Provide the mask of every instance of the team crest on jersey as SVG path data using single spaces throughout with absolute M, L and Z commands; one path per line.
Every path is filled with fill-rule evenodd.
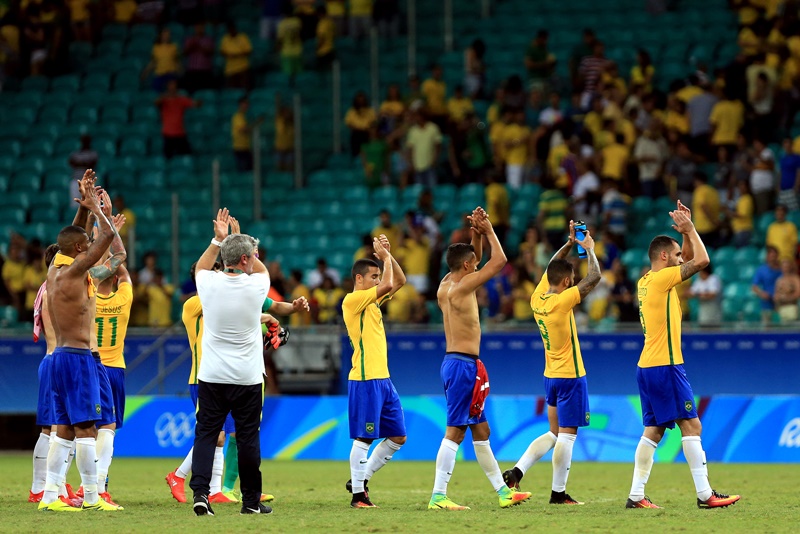
M 689 400 L 685 401 L 685 408 L 687 412 L 691 412 L 693 404 L 692 401 L 687 401 Z
M 590 412 L 586 412 L 585 416 L 585 420 L 587 424 L 590 422 Z
M 95 407 L 96 414 L 99 415 L 101 414 L 101 406 L 100 404 L 96 404 Z
M 375 427 L 374 423 L 370 422 L 369 422 L 367 423 L 366 424 L 366 432 L 370 434 L 374 432 L 375 428 Z

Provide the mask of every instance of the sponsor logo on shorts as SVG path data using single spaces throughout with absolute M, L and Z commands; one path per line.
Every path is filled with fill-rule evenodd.
M 779 446 L 784 447 L 795 447 L 800 448 L 800 417 L 791 420 L 783 430 L 779 442 Z
M 590 421 L 590 412 L 586 412 L 585 415 L 585 419 L 586 423 L 589 423 Z
M 170 412 L 163 412 L 154 425 L 154 432 L 158 440 L 159 446 L 163 448 L 172 447 L 180 447 L 189 441 L 194 439 L 194 431 L 196 422 L 194 413 L 190 413 L 178 412 L 174 414 Z
M 95 411 L 97 415 L 100 415 L 101 413 L 101 406 L 100 404 L 96 404 L 95 407 Z
M 688 412 L 692 412 L 693 402 L 688 400 L 686 401 L 685 402 L 685 410 Z
M 366 424 L 366 432 L 370 434 L 374 432 L 375 428 L 375 427 L 374 423 L 370 422 L 369 422 L 367 423 Z

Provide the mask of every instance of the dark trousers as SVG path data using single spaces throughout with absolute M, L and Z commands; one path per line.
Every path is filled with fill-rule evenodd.
M 164 155 L 166 159 L 171 159 L 173 156 L 191 154 L 192 152 L 187 136 L 169 136 L 163 135 L 163 145 Z
M 239 469 L 243 506 L 258 508 L 262 490 L 262 479 L 260 469 L 260 439 L 259 434 L 263 401 L 263 384 L 243 386 L 239 385 L 210 383 L 199 381 L 194 448 L 192 462 L 192 474 L 190 486 L 195 495 L 208 495 L 217 439 L 222 428 L 227 414 L 231 413 L 235 423 L 238 452 Z

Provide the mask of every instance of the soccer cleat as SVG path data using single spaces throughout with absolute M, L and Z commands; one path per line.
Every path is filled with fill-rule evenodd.
M 193 510 L 197 516 L 209 515 L 214 516 L 213 508 L 210 505 L 208 496 L 199 494 L 194 496 Z
M 260 498 L 260 502 L 271 502 L 275 499 L 274 495 L 262 493 Z
M 165 479 L 171 491 L 173 497 L 180 503 L 187 503 L 186 499 L 184 486 L 185 482 L 185 478 L 179 477 L 174 471 L 166 475 Z
M 712 489 L 712 495 L 707 501 L 701 501 L 698 497 L 697 502 L 698 508 L 707 508 L 728 507 L 741 499 L 740 495 L 728 495 L 719 493 Z
M 273 511 L 271 507 L 259 503 L 256 508 L 251 508 L 247 506 L 243 506 L 240 512 L 240 515 L 257 514 L 271 514 Z
M 29 497 L 28 502 L 31 503 L 40 503 L 43 497 L 44 491 L 42 491 L 38 493 L 34 493 L 31 491 L 29 491 Z
M 501 488 L 499 498 L 499 503 L 501 508 L 506 508 L 520 504 L 530 498 L 532 494 L 529 492 L 521 492 L 515 491 L 506 486 L 505 488 Z
M 367 493 L 365 492 L 353 494 L 351 501 L 351 507 L 356 508 L 377 508 L 377 506 L 371 502 Z
M 107 502 L 101 498 L 95 504 L 91 505 L 88 504 L 84 501 L 81 508 L 82 510 L 91 511 L 114 512 L 121 511 L 125 509 L 121 506 Z
M 239 492 L 234 489 L 235 490 L 224 491 L 224 488 L 222 494 L 222 495 L 229 499 L 231 503 L 232 502 L 238 502 L 240 501 L 240 497 Z
M 552 504 L 580 505 L 584 505 L 584 502 L 581 502 L 574 499 L 568 494 L 564 492 L 559 492 L 551 491 L 551 495 L 549 503 Z
M 82 485 L 79 488 L 77 492 L 74 492 L 70 484 L 65 484 L 68 495 L 70 499 L 75 499 L 76 497 L 82 499 L 84 498 L 84 489 Z
M 625 506 L 626 509 L 640 508 L 661 509 L 663 508 L 653 503 L 649 498 L 650 497 L 645 496 L 644 498 L 638 501 L 634 501 L 628 498 Z
M 80 512 L 83 508 L 71 506 L 68 501 L 62 500 L 65 498 L 60 498 L 46 505 L 44 502 L 39 501 L 38 511 L 54 512 Z
M 428 505 L 428 509 L 440 510 L 453 510 L 455 511 L 470 510 L 470 507 L 459 505 L 452 501 L 444 494 L 433 494 Z
M 110 495 L 109 492 L 102 492 L 104 493 L 99 493 L 99 497 L 106 502 L 115 506 L 119 506 L 112 500 Z
M 221 491 L 216 493 L 209 496 L 208 501 L 211 503 L 219 504 L 220 503 L 224 504 L 229 503 L 235 503 L 239 500 L 231 499 L 225 495 Z
M 520 488 L 519 483 L 522 477 L 518 477 L 514 469 L 503 472 L 503 479 L 506 485 L 511 489 L 518 492 Z
M 345 485 L 346 489 L 349 493 L 352 493 L 352 481 L 348 480 Z M 368 480 L 365 480 L 364 486 L 364 490 L 367 494 L 369 493 L 368 484 Z

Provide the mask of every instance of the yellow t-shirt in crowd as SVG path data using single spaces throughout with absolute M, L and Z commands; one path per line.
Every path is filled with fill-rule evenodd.
M 508 191 L 504 185 L 499 183 L 491 183 L 486 186 L 485 191 L 486 207 L 489 217 L 490 222 L 494 225 L 510 225 L 510 201 Z
M 347 379 L 358 381 L 389 378 L 387 346 L 380 305 L 387 301 L 390 297 L 385 295 L 379 302 L 377 296 L 377 287 L 354 291 L 345 296 L 342 306 L 343 316 L 349 338 L 353 348 L 352 367 Z
M 382 102 L 378 112 L 383 115 L 394 116 L 398 116 L 402 115 L 405 109 L 405 104 L 401 101 L 387 101 Z
M 423 238 L 421 243 L 413 239 L 406 239 L 397 253 L 397 257 L 401 260 L 404 267 L 404 270 L 407 275 L 428 275 L 430 255 L 430 246 L 427 238 Z
M 528 159 L 528 145 L 531 131 L 528 126 L 512 123 L 505 126 L 502 130 L 502 134 L 500 142 L 504 147 L 504 157 L 507 165 L 524 165 Z M 508 142 L 514 142 L 514 146 L 508 146 Z
M 336 34 L 336 27 L 334 21 L 328 17 L 324 17 L 318 22 L 316 31 L 317 45 L 317 56 L 323 56 L 333 51 Z
M 134 16 L 138 7 L 136 0 L 116 0 L 114 4 L 114 18 L 115 22 L 125 24 L 130 23 Z
M 290 326 L 311 325 L 311 316 L 307 313 L 295 313 L 290 316 L 289 321 Z M 301 283 L 297 285 L 291 293 L 290 297 L 293 301 L 301 297 L 308 297 L 310 293 L 309 289 Z
M 725 144 L 736 144 L 739 132 L 744 123 L 744 107 L 740 101 L 736 100 L 724 100 L 714 105 L 710 117 L 710 122 L 714 127 L 714 131 L 712 137 L 712 144 L 718 145 Z
M 231 133 L 233 150 L 240 151 L 247 151 L 251 149 L 251 136 L 248 130 L 248 122 L 245 114 L 241 112 L 236 112 L 231 119 Z
M 682 310 L 676 287 L 682 282 L 679 265 L 662 269 L 656 272 L 648 271 L 638 282 L 638 294 L 640 318 L 645 339 L 643 350 L 637 366 L 644 368 L 660 366 L 684 364 L 681 348 L 681 330 Z
M 743 54 L 746 56 L 753 56 L 759 53 L 760 38 L 754 33 L 752 29 L 748 27 L 744 27 L 739 33 L 737 41 Z
M 630 75 L 630 79 L 631 85 L 638 84 L 643 86 L 646 93 L 652 92 L 652 84 L 645 84 L 645 75 L 653 76 L 655 72 L 654 66 L 650 65 L 643 71 L 640 65 L 635 65 L 631 68 Z
M 278 25 L 277 34 L 278 38 L 281 42 L 281 56 L 290 57 L 298 57 L 302 55 L 303 47 L 301 36 L 302 22 L 298 17 L 293 16 L 283 19 Z
M 738 217 L 733 219 L 731 222 L 731 226 L 734 233 L 749 231 L 753 230 L 754 203 L 753 198 L 750 194 L 746 194 L 739 197 L 736 203 L 735 212 Z
M 25 263 L 14 261 L 7 258 L 3 265 L 2 272 L 2 276 L 6 284 L 8 290 L 15 293 L 22 292 L 25 288 L 25 279 L 24 275 L 25 267 Z
M 794 223 L 790 221 L 779 222 L 775 221 L 768 226 L 766 238 L 766 245 L 775 247 L 778 251 L 780 260 L 788 259 L 789 260 L 794 260 L 796 255 L 798 240 L 798 230 Z
M 506 150 L 502 143 L 503 138 L 503 133 L 507 125 L 501 121 L 496 121 L 491 126 L 489 132 L 489 139 L 498 158 L 504 161 Z
M 147 287 L 148 307 L 148 325 L 154 327 L 166 327 L 172 324 L 171 318 L 172 296 L 174 289 L 170 284 L 164 284 L 162 288 L 152 285 Z
M 676 96 L 677 98 L 685 103 L 687 103 L 697 96 L 701 95 L 704 92 L 701 88 L 695 85 L 688 85 L 677 91 Z
M 345 0 L 326 0 L 325 3 L 326 10 L 328 15 L 334 17 L 342 17 L 346 14 Z
M 174 73 L 177 73 L 179 68 L 178 59 L 178 51 L 176 43 L 161 43 L 153 45 L 152 52 L 152 57 L 154 65 L 154 74 L 157 76 Z
M 586 375 L 582 357 L 573 312 L 573 308 L 581 302 L 580 292 L 575 285 L 558 294 L 548 293 L 549 287 L 549 282 L 545 272 L 540 282 L 531 296 L 530 305 L 544 345 L 545 353 L 545 367 L 544 376 L 550 378 L 578 378 Z
M 96 325 L 97 345 L 103 365 L 110 367 L 125 368 L 124 347 L 133 299 L 133 289 L 131 284 L 127 282 L 121 282 L 116 292 L 106 295 L 96 294 L 96 314 L 95 321 Z
M 84 22 L 90 20 L 89 0 L 68 0 L 68 5 L 70 12 L 70 16 L 71 22 Z
M 378 237 L 382 234 L 386 236 L 391 246 L 399 246 L 403 233 L 401 226 L 393 223 L 389 228 L 387 228 L 381 225 L 377 226 L 372 230 L 371 235 L 373 237 Z
M 473 103 L 468 97 L 460 98 L 451 97 L 447 103 L 448 113 L 452 121 L 461 121 L 470 113 L 474 111 Z
M 685 115 L 669 109 L 666 114 L 665 125 L 667 129 L 673 129 L 684 135 L 688 134 L 690 126 L 688 117 Z
M 195 295 L 186 300 L 183 306 L 182 315 L 182 321 L 185 327 L 187 333 L 189 344 L 192 354 L 192 363 L 188 384 L 198 384 L 197 375 L 202 354 L 203 321 L 202 310 L 202 306 L 198 296 Z
M 603 124 L 603 116 L 599 113 L 593 111 L 589 111 L 586 115 L 584 119 L 584 127 L 589 130 L 589 131 L 594 137 L 602 130 Z
M 222 38 L 220 50 L 225 59 L 224 76 L 230 76 L 246 71 L 250 68 L 250 61 L 249 56 L 252 51 L 252 45 L 249 38 L 246 34 L 239 32 L 233 37 L 227 34 Z
M 34 309 L 35 300 L 38 293 L 38 289 L 47 278 L 47 269 L 43 267 L 43 261 L 41 267 L 35 267 L 31 265 L 26 265 L 23 272 L 24 284 L 26 288 L 25 307 L 28 311 Z
M 372 0 L 350 0 L 350 16 L 371 16 L 372 12 Z
M 528 280 L 524 280 L 519 284 L 521 285 L 513 290 L 515 292 L 519 292 L 521 297 L 523 294 L 525 298 L 514 298 L 513 307 L 513 318 L 518 321 L 526 321 L 532 319 L 534 315 L 527 295 L 532 294 L 535 290 L 534 283 Z
M 376 122 L 377 118 L 375 112 L 371 107 L 367 106 L 358 110 L 354 108 L 350 108 L 345 115 L 345 123 L 349 128 L 357 130 L 367 130 Z
M 318 307 L 318 318 L 321 323 L 329 323 L 333 321 L 337 312 L 336 307 L 344 295 L 344 291 L 338 287 L 331 290 L 327 290 L 322 288 L 316 288 L 312 293 L 312 297 L 317 301 Z
M 275 124 L 275 133 L 274 144 L 275 150 L 283 152 L 289 151 L 294 149 L 294 140 L 295 134 L 293 121 L 284 118 L 276 115 Z
M 448 111 L 445 103 L 446 93 L 446 86 L 445 82 L 431 78 L 424 81 L 421 87 L 421 92 L 425 97 L 428 109 L 432 113 L 436 115 L 444 115 Z
M 412 308 L 414 304 L 419 298 L 419 294 L 412 284 L 406 284 L 393 295 L 387 307 L 387 319 L 392 322 L 401 323 L 407 323 L 410 321 Z
M 615 142 L 602 149 L 603 163 L 601 173 L 603 177 L 608 177 L 617 180 L 621 180 L 624 174 L 630 155 L 630 151 L 627 146 Z
M 695 218 L 694 224 L 697 231 L 702 234 L 714 231 L 718 225 L 720 212 L 721 208 L 719 194 L 716 189 L 707 184 L 702 184 L 695 189 L 692 200 L 692 212 Z M 707 215 L 701 208 L 702 204 L 706 206 L 711 215 Z

